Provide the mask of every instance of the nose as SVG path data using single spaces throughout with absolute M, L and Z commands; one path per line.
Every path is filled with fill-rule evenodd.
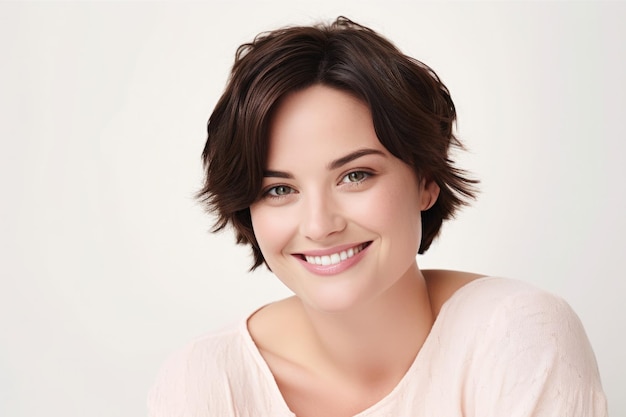
M 309 196 L 303 200 L 302 216 L 300 225 L 301 233 L 308 239 L 314 241 L 322 241 L 344 230 L 346 226 L 346 219 L 342 213 L 338 203 L 330 193 L 321 193 Z

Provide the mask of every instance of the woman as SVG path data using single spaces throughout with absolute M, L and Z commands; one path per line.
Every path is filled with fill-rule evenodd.
M 452 131 L 457 114 L 447 89 L 429 67 L 401 53 L 377 33 L 341 17 L 331 25 L 286 28 L 263 34 L 239 48 L 228 86 L 208 121 L 208 137 L 203 156 L 206 169 L 205 185 L 199 196 L 218 217 L 216 230 L 233 225 L 239 243 L 250 245 L 254 258 L 253 269 L 265 263 L 295 296 L 264 306 L 236 326 L 198 339 L 177 354 L 165 365 L 149 399 L 150 416 L 494 416 L 606 416 L 606 404 L 592 350 L 579 320 L 564 301 L 521 282 L 454 271 L 421 271 L 415 255 L 426 251 L 446 220 L 474 194 L 474 182 L 447 157 L 451 146 L 460 146 Z

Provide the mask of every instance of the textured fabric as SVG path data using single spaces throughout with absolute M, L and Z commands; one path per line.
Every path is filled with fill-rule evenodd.
M 407 373 L 391 393 L 371 407 L 356 415 L 360 417 L 444 416 L 449 417 L 607 417 L 607 410 L 594 355 L 579 319 L 564 300 L 518 281 L 496 278 L 481 278 L 459 289 L 443 306 L 426 341 Z M 171 357 L 163 367 L 148 398 L 149 417 L 294 417 L 281 395 L 270 371 L 256 347 L 247 329 L 247 318 L 231 328 L 199 338 Z

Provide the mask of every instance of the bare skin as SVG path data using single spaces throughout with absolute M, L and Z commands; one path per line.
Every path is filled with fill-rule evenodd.
M 249 330 L 260 352 L 273 374 L 285 402 L 298 417 L 326 416 L 331 417 L 349 417 L 367 409 L 390 393 L 407 371 L 425 341 L 442 306 L 460 287 L 482 276 L 463 272 L 436 270 L 420 271 L 416 266 L 383 298 L 354 311 L 330 314 L 310 309 L 295 296 L 266 306 L 253 315 L 248 322 Z

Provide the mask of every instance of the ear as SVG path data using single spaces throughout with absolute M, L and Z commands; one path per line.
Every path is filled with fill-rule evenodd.
M 421 189 L 420 204 L 421 202 L 420 210 L 425 211 L 431 208 L 436 202 L 440 192 L 440 187 L 436 182 L 432 180 L 427 181 L 422 179 Z

